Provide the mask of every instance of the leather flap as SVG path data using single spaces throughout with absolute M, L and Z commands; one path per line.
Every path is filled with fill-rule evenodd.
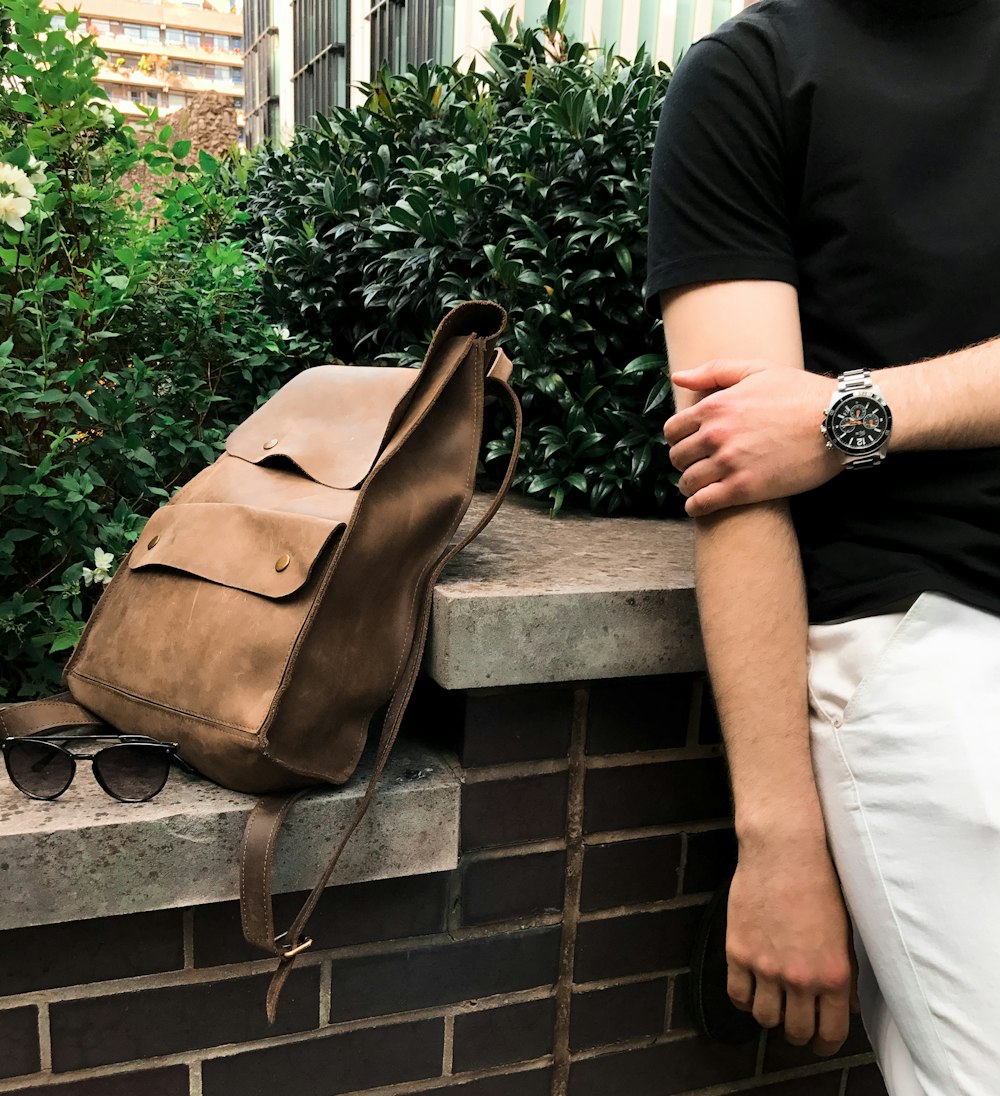
M 290 460 L 312 479 L 328 487 L 348 489 L 360 486 L 404 415 L 420 375 L 420 370 L 388 367 L 328 365 L 306 369 L 284 386 L 265 404 L 233 431 L 225 443 L 229 454 L 256 464 L 275 458 Z
M 345 527 L 343 522 L 330 521 L 310 515 L 266 510 L 224 503 L 169 504 L 156 512 L 149 520 L 128 559 L 131 571 L 162 566 L 200 577 L 217 584 L 273 598 L 288 596 L 304 584 L 318 555 L 334 533 Z

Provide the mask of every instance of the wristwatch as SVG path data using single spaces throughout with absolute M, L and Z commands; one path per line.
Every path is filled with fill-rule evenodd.
M 825 412 L 820 429 L 828 447 L 843 454 L 845 467 L 854 469 L 878 466 L 884 459 L 891 434 L 892 420 L 890 409 L 880 390 L 872 381 L 870 371 L 866 369 L 853 369 L 845 372 L 838 377 L 837 388 Z

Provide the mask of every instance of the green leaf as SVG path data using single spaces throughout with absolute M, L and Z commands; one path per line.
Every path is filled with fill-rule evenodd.
M 199 149 L 198 158 L 199 166 L 203 172 L 207 175 L 213 176 L 217 174 L 219 167 L 219 163 L 217 159 L 203 149 Z
M 644 373 L 652 370 L 664 368 L 664 355 L 657 353 L 649 353 L 634 358 L 623 367 L 622 374 L 627 375 L 638 373 Z
M 190 154 L 192 146 L 192 141 L 184 139 L 174 142 L 171 148 L 171 153 L 177 160 L 184 159 Z
M 156 468 L 157 463 L 155 457 L 144 447 L 139 447 L 132 450 L 129 455 L 134 459 L 152 468 Z

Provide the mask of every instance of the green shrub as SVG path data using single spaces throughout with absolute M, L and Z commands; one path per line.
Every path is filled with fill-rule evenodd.
M 248 181 L 248 241 L 265 264 L 263 299 L 271 315 L 295 331 L 330 343 L 340 359 L 415 362 L 444 308 L 467 297 L 493 297 L 508 309 L 512 323 L 505 345 L 516 366 L 515 383 L 525 407 L 526 423 L 518 483 L 559 509 L 565 500 L 604 512 L 677 512 L 661 431 L 667 397 L 660 327 L 642 311 L 641 288 L 645 271 L 645 218 L 651 143 L 669 72 L 641 55 L 631 62 L 566 41 L 559 30 L 559 0 L 538 29 L 491 18 L 495 36 L 484 70 L 424 65 L 403 75 L 380 72 L 361 110 L 338 109 L 298 134 L 289 151 L 271 150 L 259 157 Z M 489 441 L 487 460 L 507 455 L 510 430 Z
M 245 169 L 204 156 L 192 170 L 180 164 L 191 149 L 150 116 L 142 144 L 107 102 L 95 80 L 102 54 L 92 39 L 78 35 L 78 15 L 66 14 L 67 30 L 54 29 L 36 0 L 7 0 L 0 8 L 8 45 L 0 48 L 0 699 L 49 693 L 59 682 L 61 653 L 73 645 L 103 584 L 134 542 L 146 518 L 176 486 L 217 454 L 226 432 L 302 362 L 302 340 L 288 340 L 253 307 L 256 275 L 231 237 Z M 155 227 L 122 182 L 140 161 L 164 177 Z

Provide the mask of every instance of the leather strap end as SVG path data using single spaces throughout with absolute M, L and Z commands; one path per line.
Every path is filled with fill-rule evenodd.
M 268 1025 L 271 1026 L 275 1023 L 278 1003 L 282 992 L 295 961 L 295 955 L 287 959 L 282 959 L 272 977 L 268 990 L 266 1000 L 266 1014 Z
M 492 362 L 487 372 L 487 378 L 493 379 L 508 383 L 513 371 L 513 364 L 507 355 L 500 349 L 496 349 Z

